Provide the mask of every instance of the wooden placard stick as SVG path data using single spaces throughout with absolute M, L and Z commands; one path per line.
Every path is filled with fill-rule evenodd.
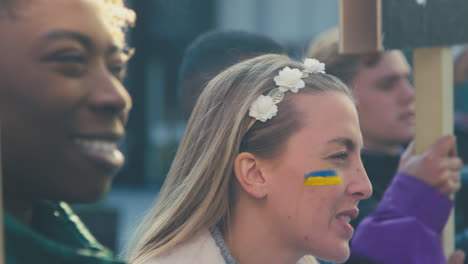
M 0 125 L 0 264 L 4 264 L 5 260 L 4 247 L 4 232 L 3 213 L 4 208 L 3 205 L 3 183 L 2 164 L 1 145 L 1 122 Z
M 453 72 L 452 49 L 449 47 L 436 47 L 434 48 L 418 48 L 414 50 L 414 81 L 416 93 L 416 129 L 415 150 L 417 154 L 423 153 L 436 140 L 444 135 L 453 134 L 454 121 L 453 112 Z M 453 252 L 455 247 L 454 229 L 454 213 L 453 209 L 442 235 L 445 254 L 448 258 Z
M 351 1 L 347 0 L 340 0 L 339 5 L 339 30 L 340 36 L 339 49 L 340 53 L 345 53 L 349 54 L 356 53 L 363 53 L 374 52 L 382 50 L 382 33 L 381 12 L 382 7 L 381 0 L 355 0 Z

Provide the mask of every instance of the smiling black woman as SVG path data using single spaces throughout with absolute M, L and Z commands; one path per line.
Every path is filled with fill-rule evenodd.
M 135 21 L 135 14 L 119 0 L 10 0 L 0 2 L 0 54 L 0 119 L 2 123 L 2 147 L 4 186 L 4 199 L 6 214 L 6 263 L 114 263 L 111 254 L 93 238 L 65 202 L 93 202 L 101 198 L 109 189 L 114 175 L 123 164 L 125 158 L 117 147 L 125 134 L 125 127 L 132 101 L 122 82 L 128 57 L 123 31 Z

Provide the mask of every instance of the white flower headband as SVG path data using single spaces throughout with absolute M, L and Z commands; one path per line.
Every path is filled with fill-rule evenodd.
M 325 73 L 325 64 L 318 61 L 319 60 L 306 58 L 303 63 L 304 67 L 302 71 L 296 68 L 291 69 L 290 67 L 286 67 L 279 71 L 279 74 L 273 79 L 278 87 L 271 90 L 266 96 L 260 95 L 252 104 L 249 110 L 249 115 L 255 119 L 260 121 L 265 122 L 273 117 L 277 114 L 277 104 L 283 100 L 285 92 L 290 91 L 296 94 L 301 89 L 305 87 L 305 82 L 301 79 L 307 77 L 311 74 L 316 73 Z

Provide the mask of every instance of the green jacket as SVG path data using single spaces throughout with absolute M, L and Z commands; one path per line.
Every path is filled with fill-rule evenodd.
M 7 264 L 29 264 L 33 263 L 62 264 L 123 264 L 124 262 L 119 261 L 114 258 L 111 252 L 96 240 L 78 217 L 66 203 L 62 202 L 58 203 L 42 202 L 35 208 L 31 227 L 26 226 L 12 216 L 5 212 L 4 224 L 5 226 L 5 252 Z

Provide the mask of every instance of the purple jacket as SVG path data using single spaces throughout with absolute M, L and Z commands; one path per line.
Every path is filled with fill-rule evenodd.
M 448 197 L 429 185 L 416 178 L 403 173 L 398 173 L 387 190 L 377 209 L 359 224 L 351 244 L 352 256 L 360 257 L 380 263 L 391 264 L 442 264 L 447 263 L 441 243 L 441 233 L 449 216 L 453 203 Z

